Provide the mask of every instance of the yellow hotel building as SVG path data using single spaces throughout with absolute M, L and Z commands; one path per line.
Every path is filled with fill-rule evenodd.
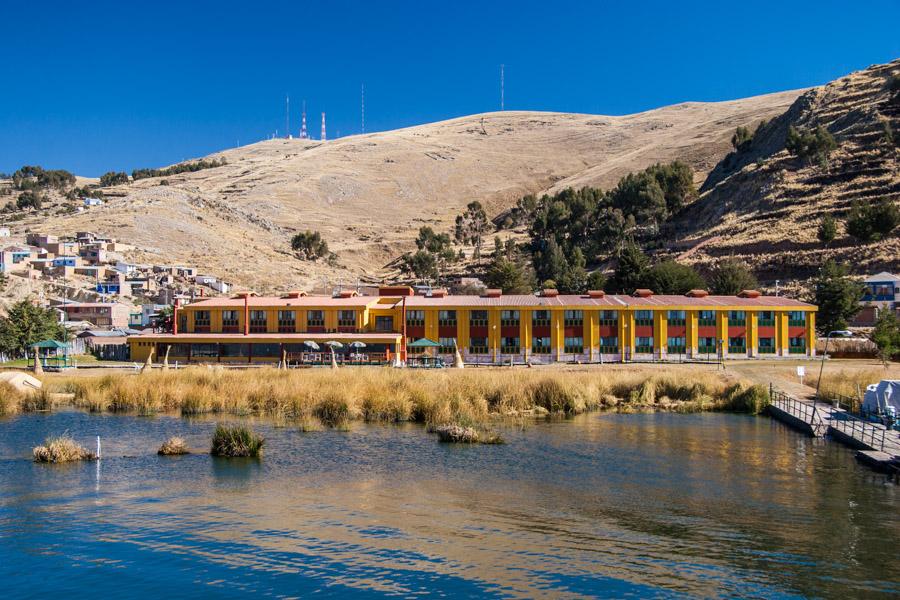
M 583 295 L 562 295 L 551 289 L 536 295 L 504 295 L 498 290 L 487 290 L 483 296 L 455 296 L 438 289 L 427 295 L 415 295 L 411 287 L 381 287 L 378 296 L 360 296 L 350 291 L 331 297 L 294 292 L 278 297 L 261 297 L 248 292 L 231 298 L 208 298 L 175 309 L 173 332 L 129 337 L 132 360 L 145 360 L 150 355 L 184 363 L 276 363 L 284 358 L 291 364 L 323 360 L 314 347 L 327 348 L 326 342 L 342 343 L 336 354 L 345 361 L 379 362 L 406 357 L 407 344 L 424 337 L 440 345 L 434 351 L 452 358 L 456 345 L 467 363 L 548 362 L 603 362 L 766 357 L 814 356 L 816 306 L 788 298 L 764 296 L 751 289 L 736 296 L 713 296 L 696 289 L 683 296 L 654 294 L 649 290 L 637 290 L 634 295 L 609 295 L 597 290 Z

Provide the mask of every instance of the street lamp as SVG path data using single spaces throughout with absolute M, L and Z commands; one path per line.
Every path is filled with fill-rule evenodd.
M 824 366 L 830 339 L 834 334 L 838 337 L 848 337 L 852 335 L 852 332 L 845 330 L 835 330 L 837 331 L 832 331 L 827 334 L 821 361 L 819 377 L 818 377 L 816 389 L 815 400 L 819 401 L 819 394 Z

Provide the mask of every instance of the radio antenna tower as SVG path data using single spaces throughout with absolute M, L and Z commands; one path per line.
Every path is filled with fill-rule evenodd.
M 326 121 L 325 112 L 322 112 L 321 136 L 321 141 L 326 141 Z
M 363 134 L 365 134 L 365 112 L 364 89 L 364 82 L 361 85 L 361 129 Z
M 504 109 L 504 64 L 500 64 L 500 110 L 503 111 Z
M 289 99 L 289 95 L 286 95 L 286 135 L 287 139 L 292 139 L 292 136 L 290 132 L 290 114 Z
M 308 139 L 307 127 L 306 122 L 305 101 L 304 99 L 301 117 L 301 124 L 300 139 Z

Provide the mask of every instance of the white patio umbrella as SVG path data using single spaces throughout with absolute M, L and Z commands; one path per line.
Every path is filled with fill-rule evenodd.
M 321 348 L 320 347 L 316 342 L 309 340 L 303 342 L 304 345 L 311 349 L 315 350 L 319 350 Z

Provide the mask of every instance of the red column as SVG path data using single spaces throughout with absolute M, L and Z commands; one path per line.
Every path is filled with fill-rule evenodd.
M 249 295 L 244 295 L 244 335 L 249 335 L 249 299 L 248 301 Z
M 178 315 L 180 304 L 180 298 L 175 298 L 173 312 L 173 335 L 178 335 Z
M 406 296 L 404 296 L 402 300 L 402 344 L 401 361 L 405 362 L 407 359 L 407 329 L 406 306 Z

